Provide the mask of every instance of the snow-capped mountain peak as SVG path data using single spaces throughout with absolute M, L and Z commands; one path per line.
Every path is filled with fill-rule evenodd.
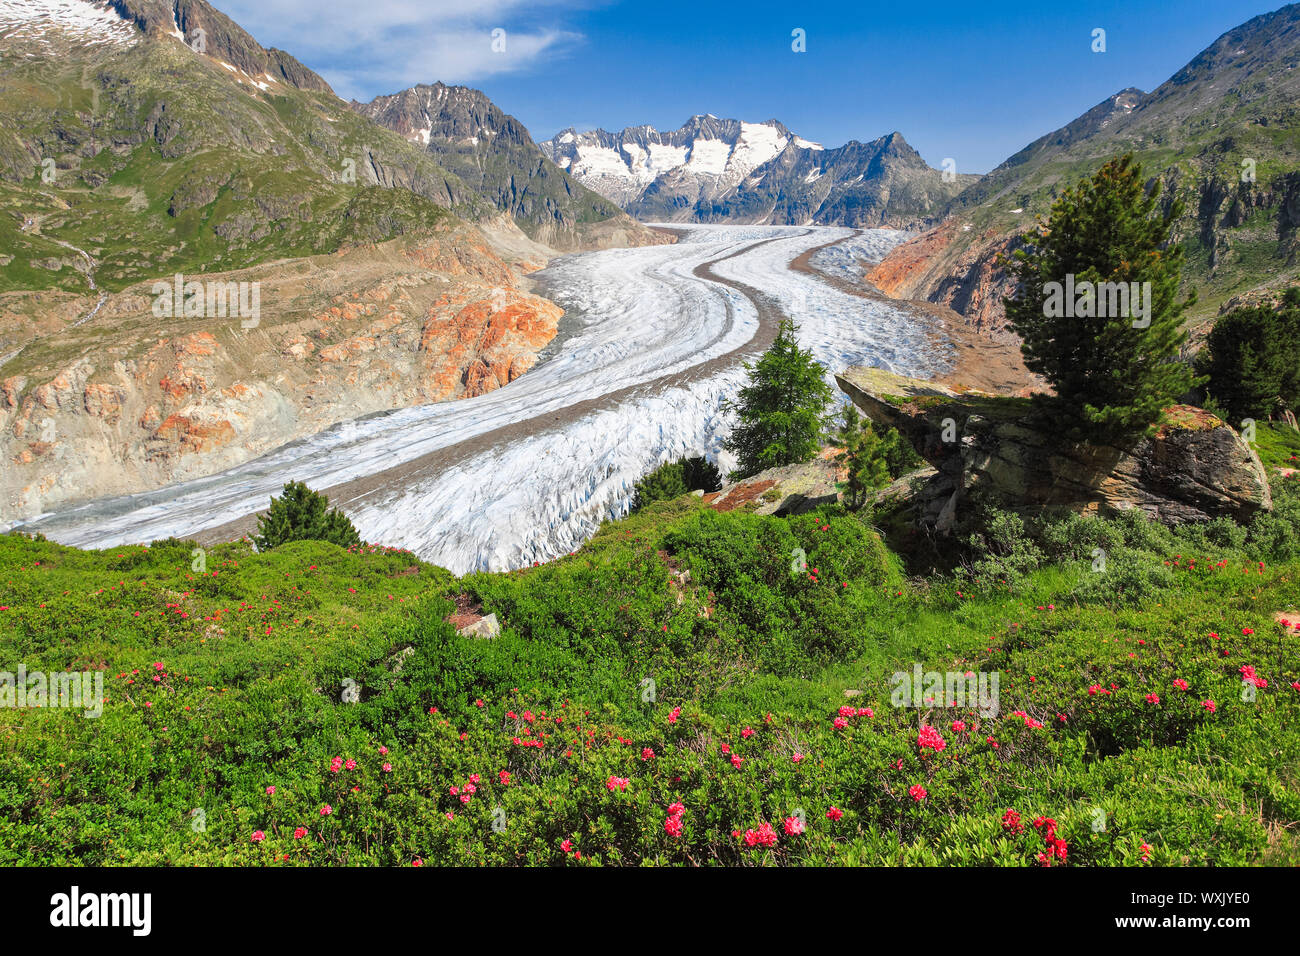
M 565 130 L 539 146 L 554 162 L 586 186 L 612 200 L 641 221 L 779 223 L 791 224 L 828 223 L 856 226 L 913 226 L 969 183 L 969 177 L 949 183 L 895 132 L 868 143 L 851 142 L 833 149 L 796 135 L 776 120 L 754 123 L 705 114 L 694 115 L 676 131 L 662 132 L 648 126 L 627 127 L 620 132 Z
M 777 156 L 792 139 L 792 134 L 778 121 L 751 123 L 704 114 L 693 116 L 677 130 L 662 132 L 649 125 L 626 128 L 617 133 L 595 130 L 581 133 L 569 128 L 539 146 L 555 163 L 585 184 L 623 206 L 636 200 L 661 177 L 672 175 L 677 189 L 684 185 L 694 186 L 697 199 L 706 199 L 727 192 L 758 167 Z

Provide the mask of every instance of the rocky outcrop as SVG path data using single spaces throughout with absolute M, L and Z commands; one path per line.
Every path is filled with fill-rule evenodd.
M 742 481 L 724 484 L 720 491 L 702 494 L 704 502 L 716 511 L 749 510 L 759 514 L 787 515 L 802 514 L 824 504 L 834 504 L 838 499 L 837 484 L 841 477 L 839 466 L 826 456 L 813 461 L 768 469 Z
M 1058 510 L 1091 511 L 1140 509 L 1168 524 L 1201 521 L 1222 515 L 1241 520 L 1273 506 L 1267 478 L 1257 454 L 1232 428 L 1204 410 L 1182 405 L 1170 408 L 1158 432 L 1125 448 L 1065 442 L 1030 421 L 1028 400 L 996 397 L 901 377 L 878 369 L 852 368 L 835 377 L 840 387 L 873 422 L 898 429 L 936 470 L 920 491 L 922 522 L 943 532 L 953 529 L 964 502 L 976 491 L 1026 515 Z
M 110 4 L 122 18 L 133 23 L 146 35 L 159 36 L 180 33 L 190 45 L 197 45 L 202 36 L 202 51 L 234 66 L 250 76 L 267 76 L 278 82 L 288 83 L 300 89 L 332 93 L 328 83 L 283 50 L 264 48 L 236 23 L 203 0 L 109 0 Z
M 495 612 L 478 619 L 472 623 L 457 630 L 457 634 L 461 636 L 473 637 L 479 639 L 493 639 L 500 635 L 501 627 Z
M 923 300 L 947 307 L 963 317 L 970 329 L 999 341 L 1019 341 L 1007 326 L 1003 299 L 1014 291 L 1014 283 L 1002 268 L 1001 260 L 1021 244 L 1020 233 L 1005 233 L 995 229 L 974 233 L 970 224 L 951 219 L 896 247 L 878 264 L 864 275 L 867 280 L 891 297 Z

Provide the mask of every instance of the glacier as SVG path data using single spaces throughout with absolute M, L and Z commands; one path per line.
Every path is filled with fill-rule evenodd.
M 677 244 L 564 255 L 533 276 L 543 293 L 566 309 L 559 334 L 530 373 L 493 392 L 460 401 L 419 406 L 347 421 L 229 470 L 146 493 L 100 500 L 27 521 L 17 527 L 71 545 L 102 548 L 169 537 L 193 537 L 255 513 L 291 479 L 329 494 L 368 541 L 402 548 L 459 574 L 477 570 L 510 570 L 572 552 L 605 521 L 627 513 L 635 480 L 655 465 L 688 454 L 702 454 L 728 465 L 721 444 L 730 427 L 722 406 L 742 386 L 760 324 L 759 308 L 743 291 L 695 274 L 700 266 L 746 286 L 800 324 L 799 341 L 832 371 L 863 363 L 910 375 L 930 376 L 951 360 L 924 323 L 900 306 L 848 294 L 788 264 L 804 252 L 841 243 L 875 254 L 906 237 L 901 233 L 830 227 L 674 225 L 681 238 Z

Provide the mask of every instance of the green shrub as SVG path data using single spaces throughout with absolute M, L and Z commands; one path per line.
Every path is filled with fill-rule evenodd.
M 1154 554 L 1172 554 L 1176 549 L 1176 537 L 1170 529 L 1140 509 L 1132 508 L 1116 513 L 1110 519 L 1123 536 L 1123 542 L 1128 548 L 1150 552 Z
M 285 485 L 281 495 L 272 498 L 267 514 L 258 516 L 258 532 L 254 539 L 259 549 L 268 550 L 290 541 L 309 540 L 327 541 L 345 548 L 357 546 L 361 543 L 360 537 L 350 521 L 340 510 L 328 508 L 328 498 L 310 489 L 302 482 L 290 482 Z
M 1014 591 L 1020 588 L 1026 575 L 1039 567 L 1044 554 L 1028 535 L 1023 519 L 1017 513 L 994 508 L 983 513 L 978 522 L 979 529 L 970 535 L 968 542 L 972 555 L 968 562 L 966 573 L 978 586 L 987 589 L 1001 586 Z
M 986 560 L 1009 558 L 1032 529 L 1042 555 L 1020 550 L 1017 595 L 938 579 L 902 583 L 892 556 L 859 517 L 833 507 L 789 519 L 713 511 L 688 495 L 607 524 L 574 555 L 518 571 L 457 577 L 397 550 L 300 540 L 260 554 L 239 543 L 208 549 L 206 573 L 195 572 L 189 542 L 85 552 L 17 535 L 0 535 L 0 659 L 50 671 L 102 667 L 107 701 L 98 719 L 57 708 L 0 709 L 0 865 L 543 865 L 1043 865 L 1044 836 L 1032 821 L 1050 816 L 1069 853 L 1052 866 L 1299 865 L 1300 692 L 1294 629 L 1273 615 L 1300 619 L 1294 585 L 1300 562 L 1266 556 L 1265 542 L 1293 540 L 1300 497 L 1287 481 L 1235 551 L 1240 532 L 1222 524 L 1168 530 L 1136 514 L 1025 523 L 995 512 L 981 531 Z M 922 669 L 1000 674 L 999 714 L 958 706 L 895 707 L 890 674 Z M 492 641 L 458 636 L 448 617 L 455 605 L 497 614 L 503 631 Z M 922 723 L 944 740 L 942 753 L 917 745 Z M 774 828 L 772 846 L 746 842 L 765 822 Z M 1245 693 L 1243 665 L 1268 682 Z M 1092 548 L 1107 551 L 1105 571 L 1091 571 Z M 1022 829 L 1002 825 L 1007 809 L 1019 813 Z M 665 828 L 680 801 L 680 832 Z
M 1116 550 L 1124 544 L 1124 531 L 1113 522 L 1095 516 L 1073 513 L 1040 522 L 1036 535 L 1047 555 L 1058 560 L 1069 561 L 1096 558 L 1098 549 L 1108 553 Z
M 1083 603 L 1136 605 L 1157 599 L 1174 584 L 1173 574 L 1161 555 L 1122 547 L 1108 552 L 1091 566 L 1080 578 L 1072 593 L 1073 598 Z

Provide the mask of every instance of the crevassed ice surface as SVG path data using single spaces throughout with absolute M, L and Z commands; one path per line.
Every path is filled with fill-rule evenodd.
M 851 364 L 870 364 L 917 376 L 944 366 L 946 358 L 907 312 L 838 291 L 812 276 L 789 270 L 790 261 L 810 249 L 853 236 L 850 229 L 783 226 L 689 226 L 677 245 L 600 251 L 560 257 L 537 276 L 546 294 L 566 309 L 559 336 L 533 371 L 504 387 L 473 399 L 409 408 L 343 423 L 222 473 L 147 493 L 96 501 L 21 525 L 69 545 L 101 547 L 191 535 L 258 511 L 291 479 L 321 490 L 378 473 L 436 451 L 450 452 L 452 463 L 415 472 L 394 491 L 367 495 L 343 505 L 364 539 L 410 550 L 455 572 L 512 569 L 572 551 L 607 519 L 626 513 L 635 480 L 656 464 L 695 452 L 717 458 L 729 425 L 720 407 L 744 382 L 739 358 L 677 384 L 660 381 L 743 347 L 758 332 L 758 310 L 744 293 L 692 274 L 698 265 L 717 261 L 714 272 L 752 287 L 801 323 L 800 341 L 833 371 Z M 504 426 L 521 424 L 522 435 L 456 456 L 456 445 Z
M 880 262 L 894 248 L 911 237 L 907 232 L 890 229 L 871 229 L 844 241 L 820 250 L 811 257 L 811 264 L 822 272 L 842 278 L 852 280 L 860 279 L 866 266 Z

